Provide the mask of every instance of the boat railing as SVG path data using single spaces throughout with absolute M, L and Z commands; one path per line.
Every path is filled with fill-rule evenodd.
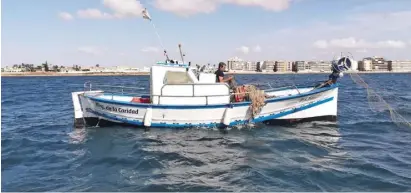
M 149 93 L 142 93 L 141 91 L 146 89 L 142 87 L 121 86 L 106 85 L 100 84 L 92 84 L 92 83 L 88 81 L 89 82 L 84 83 L 84 91 L 88 91 L 97 90 L 100 88 L 104 89 L 104 92 L 110 94 L 115 95 L 113 94 L 130 95 L 149 95 Z M 138 92 L 136 91 L 137 89 L 138 91 Z

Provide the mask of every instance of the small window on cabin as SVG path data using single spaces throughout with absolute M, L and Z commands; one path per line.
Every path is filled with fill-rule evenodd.
M 163 82 L 165 84 L 184 84 L 193 83 L 192 79 L 190 78 L 188 73 L 186 72 L 177 72 L 169 71 L 167 72 L 166 73 Z

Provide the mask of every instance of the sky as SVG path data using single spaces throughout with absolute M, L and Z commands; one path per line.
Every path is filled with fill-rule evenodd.
M 342 52 L 350 52 L 356 60 L 370 56 L 382 56 L 391 60 L 411 59 L 411 1 L 406 0 L 229 0 L 37 0 L 2 0 L 1 20 L 2 24 L 1 47 L 1 67 L 22 63 L 40 64 L 46 61 L 54 65 L 71 66 L 75 64 L 85 66 L 124 66 L 137 67 L 150 66 L 157 61 L 165 59 L 162 46 L 164 45 L 170 58 L 180 59 L 178 44 L 182 45 L 186 60 L 196 64 L 216 64 L 236 56 L 242 59 L 254 61 L 269 60 L 332 60 L 334 56 Z M 143 19 L 142 12 L 145 7 L 153 20 Z M 156 30 L 161 38 L 161 42 L 157 37 Z

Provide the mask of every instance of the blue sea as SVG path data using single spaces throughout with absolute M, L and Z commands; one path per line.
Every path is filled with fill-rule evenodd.
M 334 122 L 315 121 L 292 125 L 278 126 L 260 124 L 224 130 L 192 128 L 188 129 L 166 129 L 154 128 L 148 129 L 124 126 L 96 127 L 76 130 L 73 126 L 73 112 L 71 92 L 83 90 L 83 83 L 89 81 L 98 84 L 122 85 L 140 87 L 142 92 L 148 93 L 149 76 L 95 76 L 63 77 L 1 77 L 1 151 L 2 155 L 1 176 L 1 191 L 197 191 L 411 191 L 411 128 L 399 126 L 393 123 L 388 112 L 374 112 L 369 109 L 366 90 L 353 82 L 348 74 L 340 79 L 338 121 Z M 360 76 L 397 111 L 411 121 L 411 74 L 364 74 Z M 328 74 L 303 74 L 299 75 L 236 75 L 237 83 L 257 82 L 261 83 L 270 82 L 274 86 L 315 84 L 326 79 Z

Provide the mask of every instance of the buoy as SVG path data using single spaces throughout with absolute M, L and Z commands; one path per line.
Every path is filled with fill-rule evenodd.
M 224 125 L 229 126 L 231 121 L 231 108 L 226 108 L 223 119 L 223 123 Z
M 149 127 L 151 126 L 152 120 L 152 108 L 148 108 L 146 111 L 144 118 L 144 126 Z

